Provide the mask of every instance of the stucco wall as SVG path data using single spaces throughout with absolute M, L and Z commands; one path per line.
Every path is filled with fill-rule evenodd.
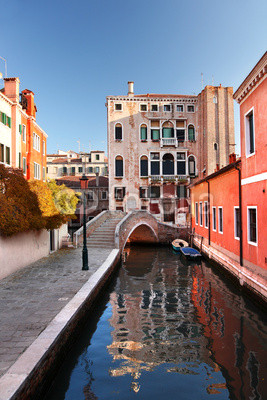
M 50 232 L 45 230 L 40 231 L 32 231 L 18 234 L 8 238 L 0 237 L 0 280 L 16 271 L 21 269 L 40 259 L 40 258 L 48 256 L 50 252 Z M 54 240 L 55 238 L 55 249 L 61 248 L 63 237 L 67 235 L 67 223 L 59 229 L 55 230 Z

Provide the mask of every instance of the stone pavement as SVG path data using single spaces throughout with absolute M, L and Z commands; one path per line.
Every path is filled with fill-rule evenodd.
M 77 249 L 62 249 L 40 260 L 0 281 L 0 377 L 4 374 L 18 358 L 34 341 L 50 322 L 81 288 L 88 279 L 102 264 L 108 256 L 111 250 L 89 248 L 88 252 L 89 264 L 89 271 L 82 271 L 82 262 L 81 258 L 82 248 Z

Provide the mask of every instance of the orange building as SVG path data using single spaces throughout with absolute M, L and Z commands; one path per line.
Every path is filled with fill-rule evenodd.
M 37 109 L 34 100 L 34 93 L 26 89 L 19 93 L 19 78 L 6 78 L 4 87 L 0 92 L 0 163 L 17 168 L 21 168 L 26 179 L 32 179 L 45 180 L 46 176 L 46 147 L 47 135 L 39 126 L 36 122 L 36 115 Z
M 207 254 L 225 267 L 238 278 L 241 284 L 245 284 L 267 299 L 267 246 L 266 242 L 267 232 L 266 200 L 267 164 L 266 151 L 267 139 L 266 135 L 267 127 L 267 118 L 266 114 L 267 102 L 267 51 L 233 95 L 240 105 L 241 160 L 235 161 L 235 155 L 230 156 L 230 164 L 191 186 L 192 226 L 195 233 L 194 243 Z

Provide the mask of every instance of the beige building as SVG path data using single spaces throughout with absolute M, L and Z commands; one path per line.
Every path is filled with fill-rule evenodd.
M 127 211 L 134 209 L 145 209 L 154 214 L 159 220 L 184 225 L 189 209 L 189 203 L 187 186 L 193 178 L 202 177 L 209 174 L 218 168 L 228 164 L 229 154 L 235 151 L 234 136 L 233 91 L 232 87 L 222 87 L 206 86 L 199 95 L 180 95 L 154 94 L 134 95 L 133 82 L 128 82 L 128 96 L 107 96 L 107 103 L 109 178 L 110 210 L 117 209 Z
M 95 176 L 97 173 L 101 176 L 107 176 L 108 173 L 107 170 L 108 163 L 104 151 L 92 151 L 89 153 L 82 152 L 78 153 L 71 151 L 64 152 L 59 149 L 57 154 L 47 154 L 47 179 L 56 179 L 65 176 L 80 176 L 84 173 L 88 176 Z

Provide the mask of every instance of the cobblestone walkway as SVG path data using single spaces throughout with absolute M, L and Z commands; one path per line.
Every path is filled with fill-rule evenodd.
M 40 260 L 0 281 L 0 376 L 2 376 L 16 360 L 47 326 L 51 321 L 59 312 L 80 289 L 88 279 L 106 259 L 111 250 L 96 249 L 90 248 L 88 252 L 89 264 L 89 271 L 82 271 L 82 263 L 81 258 L 82 248 L 76 249 L 62 249 L 51 255 Z

